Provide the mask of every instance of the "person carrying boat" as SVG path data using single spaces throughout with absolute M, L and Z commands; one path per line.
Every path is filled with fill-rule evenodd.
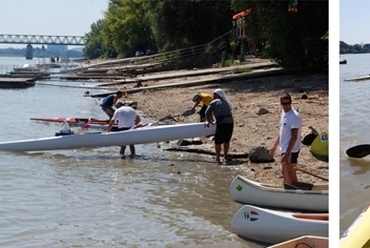
M 109 116 L 109 120 L 111 120 L 113 115 L 115 111 L 113 108 L 113 107 L 117 102 L 117 100 L 123 96 L 123 92 L 122 91 L 118 91 L 114 94 L 111 94 L 107 96 L 107 97 L 103 99 L 102 104 L 99 105 L 101 106 L 103 111 Z
M 272 148 L 270 149 L 269 154 L 273 157 L 277 147 L 280 146 L 281 159 L 283 180 L 284 185 L 290 186 L 295 184 L 293 183 L 298 182 L 295 167 L 297 166 L 299 151 L 300 153 L 301 139 L 301 133 L 302 119 L 300 115 L 297 110 L 292 107 L 292 101 L 291 96 L 287 93 L 283 93 L 280 97 L 280 103 L 282 107 L 280 122 L 280 129 L 279 134 Z
M 194 110 L 201 102 L 202 104 L 201 110 L 197 113 L 200 115 L 200 122 L 204 122 L 206 121 L 205 112 L 210 103 L 213 99 L 213 98 L 210 94 L 204 93 L 197 93 L 193 96 L 192 101 L 196 104 L 190 109 Z
M 140 116 L 137 114 L 136 110 L 131 107 L 127 106 L 124 106 L 124 103 L 118 101 L 117 105 L 117 109 L 114 113 L 111 120 L 110 120 L 107 132 L 111 131 L 113 126 L 115 123 L 115 121 L 118 121 L 118 130 L 116 131 L 123 131 L 135 128 L 140 124 L 141 120 Z M 130 145 L 131 158 L 134 158 L 136 154 L 135 151 L 135 147 L 134 145 Z M 125 153 L 126 145 L 122 145 L 119 154 L 124 158 L 125 157 Z
M 214 138 L 216 156 L 215 161 L 220 163 L 221 146 L 223 143 L 224 153 L 224 161 L 232 161 L 228 156 L 229 147 L 233 131 L 234 121 L 232 115 L 232 105 L 227 98 L 225 92 L 221 89 L 216 89 L 213 93 L 213 99 L 210 103 L 205 112 L 205 115 L 208 122 L 216 125 L 215 140 Z

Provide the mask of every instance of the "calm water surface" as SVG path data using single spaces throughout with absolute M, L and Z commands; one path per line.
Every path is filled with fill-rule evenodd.
M 187 247 L 263 247 L 262 245 L 243 240 L 232 233 L 230 223 L 234 214 L 242 206 L 230 200 L 229 187 L 232 180 L 237 174 L 244 174 L 245 165 L 231 166 L 219 166 L 209 162 L 209 156 L 170 152 L 163 151 L 154 144 L 137 146 L 137 152 L 140 156 L 135 159 L 120 159 L 117 147 L 25 153 L 0 152 L 0 247 Z M 49 136 L 60 130 L 60 125 L 49 125 L 32 121 L 30 117 L 76 116 L 102 118 L 107 118 L 99 106 L 100 100 L 81 97 L 86 89 L 44 85 L 40 84 L 28 89 L 16 90 L 0 90 L 1 111 L 0 126 L 0 141 L 6 141 Z M 30 61 L 20 58 L 0 58 L 0 68 L 10 67 L 26 63 L 35 64 L 36 60 Z M 50 84 L 69 84 L 61 81 L 49 81 Z M 343 168 L 359 170 L 358 168 L 343 164 Z M 359 116 L 357 125 L 361 125 L 363 120 Z M 362 140 L 352 140 L 349 146 Z M 367 83 L 359 83 L 362 87 Z M 356 136 L 361 137 L 360 131 Z
M 370 127 L 368 117 L 370 102 L 369 94 L 370 84 L 370 80 L 357 82 L 345 82 L 343 80 L 358 77 L 365 76 L 370 74 L 370 54 L 362 54 L 358 55 L 342 55 L 340 60 L 347 59 L 347 65 L 340 65 L 340 153 L 340 234 L 342 234 L 352 223 L 360 213 L 370 202 L 370 179 L 370 156 L 360 160 L 352 159 L 347 158 L 345 151 L 350 147 L 361 144 L 370 144 Z

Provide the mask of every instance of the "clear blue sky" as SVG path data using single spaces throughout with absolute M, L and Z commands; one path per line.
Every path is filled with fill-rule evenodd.
M 108 0 L 1 0 L 0 29 L 0 34 L 23 34 L 46 35 L 69 35 L 82 36 L 89 32 L 91 24 L 104 17 L 104 12 L 108 7 Z M 13 47 L 24 47 L 23 45 L 5 44 L 0 44 L 0 48 Z
M 340 0 L 340 40 L 350 45 L 359 44 L 362 42 L 365 44 L 370 43 L 370 34 L 369 30 L 370 18 L 370 0 Z

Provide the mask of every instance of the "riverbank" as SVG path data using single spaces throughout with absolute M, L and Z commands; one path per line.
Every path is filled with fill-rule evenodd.
M 269 149 L 277 139 L 281 107 L 279 103 L 279 96 L 283 91 L 287 91 L 293 96 L 293 107 L 299 110 L 303 120 L 302 137 L 311 132 L 309 126 L 313 127 L 319 132 L 328 131 L 328 119 L 329 115 L 328 100 L 328 75 L 324 73 L 317 73 L 313 74 L 294 74 L 257 78 L 246 80 L 241 80 L 224 83 L 215 83 L 190 87 L 173 88 L 150 90 L 129 94 L 124 99 L 138 102 L 138 109 L 145 116 L 158 120 L 165 120 L 170 123 L 186 123 L 199 121 L 199 114 L 186 117 L 179 116 L 183 111 L 193 106 L 192 97 L 196 92 L 212 93 L 216 88 L 222 88 L 233 105 L 234 127 L 234 133 L 231 141 L 230 152 L 237 154 L 247 153 L 254 147 L 263 146 Z M 252 163 L 247 159 L 237 159 L 234 165 L 243 165 L 248 178 L 261 182 L 281 184 L 282 178 L 278 152 L 275 156 L 275 162 L 269 163 Z M 328 179 L 328 163 L 319 161 L 312 156 L 307 146 L 302 146 L 299 158 L 298 166 L 302 169 Z M 325 183 L 325 181 L 302 172 L 297 172 L 299 180 L 312 183 Z M 213 152 L 214 148 L 213 141 L 209 139 L 203 138 L 204 144 L 196 147 Z M 261 115 L 261 111 L 266 113 Z M 209 154 L 209 159 L 213 158 Z
M 292 106 L 299 110 L 303 120 L 302 133 L 302 138 L 312 131 L 308 127 L 313 127 L 319 132 L 328 131 L 329 110 L 328 105 L 328 73 L 273 73 L 281 69 L 274 67 L 272 61 L 250 58 L 241 66 L 252 67 L 261 64 L 272 63 L 266 67 L 255 70 L 250 74 L 256 73 L 262 76 L 253 77 L 235 76 L 231 70 L 219 72 L 211 72 L 207 75 L 202 74 L 195 75 L 187 70 L 156 72 L 158 73 L 144 73 L 135 78 L 123 80 L 125 84 L 115 83 L 108 86 L 113 91 L 120 89 L 128 92 L 123 100 L 138 102 L 137 109 L 145 116 L 155 120 L 159 120 L 169 123 L 182 123 L 199 122 L 199 117 L 198 113 L 188 117 L 182 117 L 181 113 L 185 110 L 191 108 L 194 104 L 191 100 L 195 92 L 203 92 L 211 94 L 216 88 L 222 88 L 233 105 L 234 131 L 230 146 L 230 153 L 237 155 L 247 154 L 253 148 L 261 146 L 270 149 L 276 140 L 279 130 L 279 124 L 281 108 L 279 98 L 283 91 L 289 92 L 294 100 Z M 248 158 L 238 158 L 227 165 L 243 166 L 247 177 L 260 182 L 282 184 L 281 166 L 279 162 L 278 150 L 274 156 L 275 161 L 270 163 L 251 163 Z M 309 147 L 302 145 L 298 161 L 299 168 L 328 179 L 328 163 L 317 160 L 310 152 Z M 203 145 L 191 146 L 192 150 L 196 149 L 205 151 L 204 154 L 214 154 L 214 145 L 212 140 L 202 137 Z M 298 170 L 297 174 L 300 181 L 315 183 L 326 183 L 326 181 Z M 210 161 L 213 155 L 206 155 Z M 177 77 L 169 77 L 170 73 Z M 197 71 L 202 71 L 201 69 L 193 68 Z M 93 64 L 99 64 L 96 60 Z

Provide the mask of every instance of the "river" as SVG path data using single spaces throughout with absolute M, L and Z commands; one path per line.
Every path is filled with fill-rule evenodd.
M 164 151 L 155 144 L 137 145 L 138 158 L 132 159 L 121 159 L 118 155 L 118 147 L 37 152 L 8 152 L 0 151 L 0 247 L 148 247 L 263 247 L 263 245 L 244 240 L 232 233 L 230 223 L 233 216 L 241 205 L 232 201 L 229 191 L 230 183 L 236 175 L 244 173 L 245 165 L 229 166 L 220 166 L 210 162 L 210 156 Z M 100 100 L 83 97 L 84 87 L 70 87 L 50 86 L 54 84 L 77 86 L 82 84 L 55 80 L 50 80 L 30 88 L 24 89 L 0 89 L 1 109 L 0 128 L 1 132 L 0 141 L 6 141 L 51 136 L 60 129 L 60 125 L 52 125 L 31 121 L 32 117 L 76 116 L 100 118 L 107 118 L 99 106 Z M 17 65 L 36 64 L 36 60 L 0 57 L 1 74 Z
M 370 100 L 368 94 L 370 86 L 370 80 L 356 82 L 344 80 L 369 75 L 370 71 L 370 54 L 352 54 L 350 55 L 342 55 L 341 60 L 346 59 L 348 64 L 340 65 L 340 234 L 342 234 L 351 224 L 361 212 L 370 202 L 368 197 L 370 194 L 370 185 L 369 181 L 370 171 L 370 156 L 360 159 L 349 159 L 346 155 L 346 150 L 351 147 L 362 144 L 369 144 L 370 140 L 369 136 L 370 128 L 366 120 L 366 114 L 369 110 Z

